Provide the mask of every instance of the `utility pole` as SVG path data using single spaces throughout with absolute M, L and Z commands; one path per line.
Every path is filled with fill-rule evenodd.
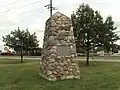
M 84 5 L 84 0 L 82 0 L 83 2 Z
M 50 17 L 52 17 L 52 0 L 50 0 Z
M 52 6 L 52 0 L 50 0 L 50 4 L 45 6 L 46 7 L 49 9 L 50 9 L 50 17 L 52 17 L 52 11 L 55 10 L 55 7 Z

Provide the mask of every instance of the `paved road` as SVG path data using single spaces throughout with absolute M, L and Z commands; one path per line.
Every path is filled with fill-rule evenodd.
M 35 60 L 40 60 L 42 58 L 39 56 L 35 56 L 37 57 L 33 56 L 24 56 L 24 59 Z M 20 56 L 0 56 L 0 59 L 20 59 Z
M 103 59 L 90 59 L 90 61 L 96 61 L 109 62 L 120 62 L 120 59 L 113 59 L 115 60 L 111 59 L 107 60 Z M 76 60 L 82 61 L 86 61 L 86 59 L 78 59 Z
M 90 58 L 90 61 L 98 61 L 111 62 L 120 62 L 120 57 L 116 58 L 117 57 L 113 58 L 115 57 L 110 58 L 112 57 L 108 58 L 100 57 L 96 57 L 93 59 L 94 58 Z M 41 60 L 41 56 L 25 56 L 24 59 L 35 60 Z M 0 59 L 20 59 L 20 57 L 18 56 L 0 56 Z M 78 57 L 77 60 L 82 61 L 86 61 L 86 57 Z

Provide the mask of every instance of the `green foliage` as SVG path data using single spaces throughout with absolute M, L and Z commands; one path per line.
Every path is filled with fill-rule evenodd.
M 105 27 L 105 31 L 104 38 L 105 36 L 104 44 L 105 42 L 104 47 L 104 48 L 108 50 L 106 51 L 110 51 L 110 48 L 112 48 L 112 53 L 114 50 L 114 42 L 115 42 L 120 39 L 120 38 L 115 32 L 115 30 L 118 28 L 114 26 L 115 22 L 112 20 L 112 16 L 108 16 L 106 19 L 105 24 L 104 22 Z
M 88 4 L 83 4 L 81 5 L 80 5 L 78 9 L 77 9 L 75 14 L 74 12 L 71 16 L 73 27 L 74 32 L 74 36 L 76 41 L 77 52 L 80 53 L 81 50 L 79 49 L 83 48 L 85 50 L 83 51 L 87 53 L 87 62 L 88 64 L 89 56 L 89 52 L 92 48 L 94 51 L 95 47 L 102 47 L 105 51 L 105 48 L 108 52 L 113 46 L 113 43 L 117 41 L 119 39 L 118 35 L 113 31 L 117 28 L 115 27 L 114 26 L 114 22 L 112 21 L 112 17 L 110 16 L 107 18 L 105 22 L 103 22 L 103 18 L 102 17 L 98 11 L 95 11 L 91 8 L 90 8 Z
M 90 50 L 93 45 L 96 46 L 98 46 L 100 44 L 99 39 L 103 33 L 104 29 L 103 24 L 103 19 L 99 12 L 97 11 L 95 11 L 87 5 L 82 4 L 81 6 L 80 4 L 80 6 L 77 10 L 75 15 L 73 12 L 72 16 L 71 16 L 74 29 L 74 35 L 76 39 L 76 44 L 77 42 L 78 47 L 81 47 L 85 49 L 86 51 L 87 49 L 87 45 L 88 43 L 90 47 L 89 48 Z
M 39 43 L 38 45 L 37 37 L 35 33 L 31 34 L 30 33 L 28 30 L 29 29 L 23 30 L 21 31 L 19 27 L 17 30 L 11 31 L 11 33 L 5 36 L 3 36 L 3 43 L 4 41 L 6 45 L 10 47 L 15 49 L 16 50 L 20 49 L 21 48 L 25 49 L 23 50 L 28 50 L 30 48 L 34 47 L 38 47 Z
M 91 8 L 90 8 L 88 4 L 84 5 L 83 3 L 82 6 L 81 4 L 74 15 L 74 13 L 71 15 L 73 27 L 74 27 L 74 35 L 76 39 L 76 47 L 79 48 L 81 47 L 84 48 L 84 49 L 87 53 L 87 65 L 88 63 L 89 57 L 89 53 L 90 49 L 94 46 L 95 47 L 98 43 L 99 45 L 98 39 L 99 37 L 99 33 L 102 27 L 101 27 L 103 24 L 103 19 L 99 12 L 97 11 L 95 11 Z
M 39 45 L 37 39 L 37 37 L 35 33 L 31 34 L 30 33 L 28 30 L 29 29 L 23 30 L 21 31 L 19 27 L 17 30 L 11 31 L 11 33 L 5 36 L 3 36 L 3 42 L 5 42 L 5 45 L 10 47 L 14 49 L 16 51 L 20 51 L 21 53 L 21 62 L 23 62 L 23 56 L 24 52 L 30 51 L 29 50 L 29 49 L 38 47 Z

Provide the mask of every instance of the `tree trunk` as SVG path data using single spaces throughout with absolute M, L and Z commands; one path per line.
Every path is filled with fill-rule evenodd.
M 28 48 L 27 55 L 28 57 L 29 55 L 29 50 Z
M 23 50 L 21 48 L 21 63 L 23 63 Z
M 89 43 L 87 46 L 87 58 L 86 65 L 89 65 Z
M 88 29 L 87 38 L 87 58 L 86 65 L 89 65 L 89 57 L 90 45 L 90 40 L 89 42 L 90 38 L 90 31 Z
M 112 54 L 114 54 L 114 45 L 112 41 Z

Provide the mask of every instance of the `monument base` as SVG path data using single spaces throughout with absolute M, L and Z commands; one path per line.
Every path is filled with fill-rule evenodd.
M 61 80 L 74 79 L 80 79 L 80 75 L 78 76 L 67 76 L 60 79 Z M 49 78 L 40 73 L 39 74 L 40 76 L 47 80 L 52 81 L 56 81 L 59 80 L 55 78 L 53 79 L 54 78 Z

